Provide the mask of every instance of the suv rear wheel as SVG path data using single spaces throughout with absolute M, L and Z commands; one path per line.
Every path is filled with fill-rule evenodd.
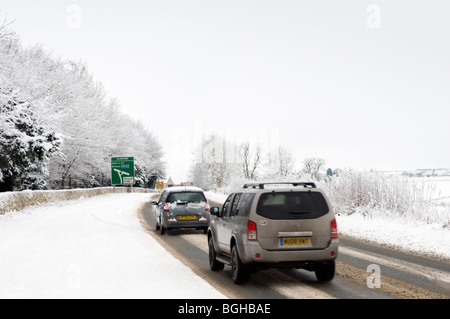
M 315 269 L 315 274 L 318 281 L 323 282 L 330 281 L 334 278 L 335 272 L 335 261 L 330 261 L 332 262 L 322 263 L 317 265 Z
M 251 273 L 250 272 L 249 266 L 243 264 L 240 259 L 236 245 L 234 245 L 232 249 L 231 260 L 232 275 L 232 279 L 235 284 L 241 284 L 247 282 L 250 278 Z

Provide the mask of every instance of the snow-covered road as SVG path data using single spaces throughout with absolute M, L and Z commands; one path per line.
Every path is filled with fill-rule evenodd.
M 0 215 L 0 298 L 225 298 L 224 296 L 161 247 L 141 226 L 137 211 L 143 203 L 149 200 L 150 194 L 131 193 L 103 195 L 91 198 L 74 201 L 60 202 L 29 208 L 19 212 Z

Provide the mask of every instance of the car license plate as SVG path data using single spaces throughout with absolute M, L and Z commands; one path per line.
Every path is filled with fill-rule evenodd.
M 180 220 L 191 220 L 196 219 L 196 215 L 182 215 L 178 216 Z
M 280 245 L 283 246 L 304 245 L 310 245 L 310 238 L 280 238 Z

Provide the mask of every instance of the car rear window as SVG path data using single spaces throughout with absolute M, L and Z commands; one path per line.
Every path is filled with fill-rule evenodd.
M 306 192 L 278 192 L 264 193 L 260 196 L 257 207 L 257 214 L 270 219 L 309 219 L 321 217 L 329 212 L 329 208 L 325 199 L 320 192 L 315 192 L 310 191 Z
M 207 201 L 203 193 L 201 192 L 196 192 L 185 191 L 181 192 L 176 192 L 170 193 L 166 202 L 170 203 L 181 202 L 192 203 L 190 202 L 196 203 L 205 202 Z

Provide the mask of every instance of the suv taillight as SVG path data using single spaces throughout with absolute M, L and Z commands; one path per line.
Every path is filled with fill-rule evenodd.
M 336 219 L 334 219 L 331 221 L 330 228 L 330 232 L 331 238 L 338 238 L 339 236 L 338 232 Z
M 205 211 L 209 211 L 208 212 L 210 211 L 210 206 L 208 201 L 206 201 L 205 207 Z
M 257 236 L 256 223 L 252 222 L 254 221 L 249 220 L 247 224 L 247 239 L 250 240 L 257 240 Z
M 169 212 L 169 209 L 168 204 L 166 201 L 163 206 L 163 211 L 168 212 Z

